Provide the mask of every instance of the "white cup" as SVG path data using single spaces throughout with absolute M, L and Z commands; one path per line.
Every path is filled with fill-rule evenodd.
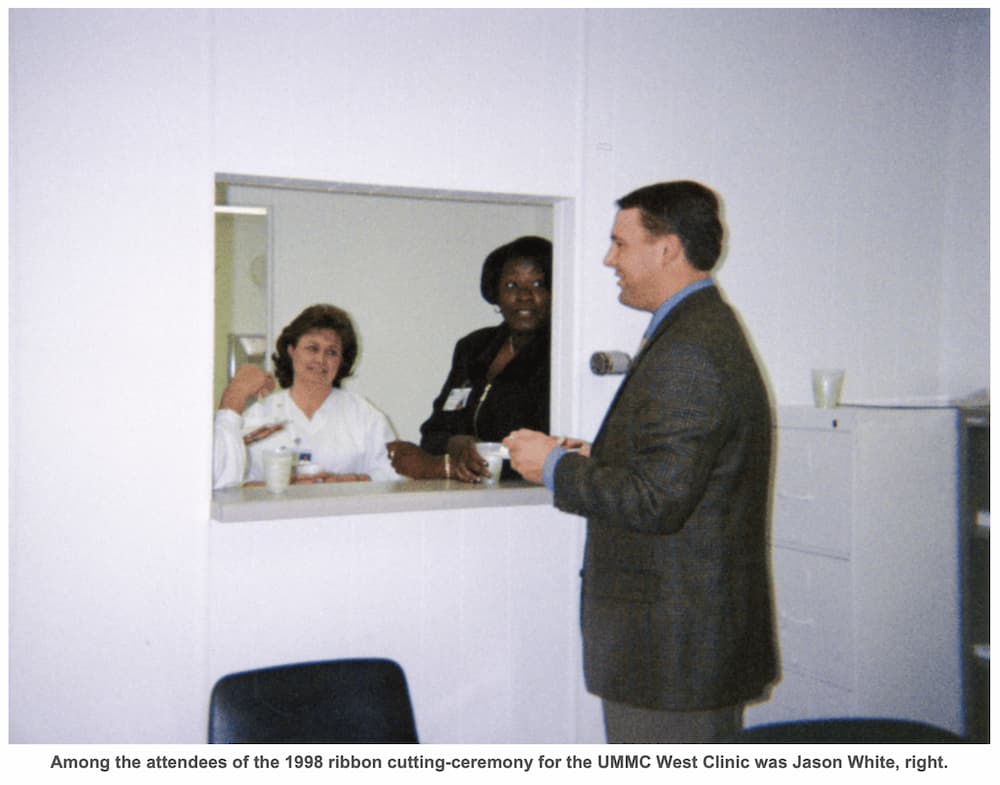
M 499 442 L 479 442 L 476 446 L 478 452 L 483 459 L 487 462 L 487 466 L 490 476 L 482 479 L 483 484 L 495 485 L 499 481 L 503 465 L 504 458 L 502 446 Z
M 294 467 L 294 472 L 296 477 L 315 477 L 323 472 L 321 466 L 310 461 L 299 461 Z
M 812 369 L 812 379 L 814 399 L 816 408 L 834 408 L 839 406 L 845 373 L 843 369 Z
M 263 462 L 265 486 L 270 493 L 283 493 L 290 483 L 294 454 L 289 450 L 280 448 L 263 451 Z

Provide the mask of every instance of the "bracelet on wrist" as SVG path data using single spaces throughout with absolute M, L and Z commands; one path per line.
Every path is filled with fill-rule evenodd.
M 444 464 L 445 478 L 450 480 L 450 457 L 448 453 L 445 453 L 444 458 Z

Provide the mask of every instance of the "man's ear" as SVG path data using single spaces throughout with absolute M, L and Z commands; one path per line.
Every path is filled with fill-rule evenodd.
M 674 262 L 679 258 L 684 257 L 683 245 L 679 236 L 671 233 L 672 234 L 661 235 L 658 239 L 661 243 L 662 260 L 665 266 Z

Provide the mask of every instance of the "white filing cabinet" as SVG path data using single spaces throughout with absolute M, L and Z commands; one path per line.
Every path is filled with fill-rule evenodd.
M 783 407 L 778 410 L 776 475 L 773 492 L 772 555 L 783 675 L 768 701 L 748 708 L 746 724 L 805 718 L 852 716 L 912 719 L 962 733 L 957 475 L 957 413 L 955 409 L 846 407 L 826 411 L 809 407 Z

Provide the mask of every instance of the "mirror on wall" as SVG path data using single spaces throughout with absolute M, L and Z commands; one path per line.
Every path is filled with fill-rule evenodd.
M 500 316 L 479 295 L 481 264 L 491 250 L 523 234 L 553 237 L 553 200 L 547 198 L 396 189 L 229 175 L 218 175 L 216 203 L 216 402 L 221 394 L 234 359 L 260 362 L 268 369 L 276 335 L 307 305 L 327 301 L 350 312 L 360 337 L 360 352 L 355 374 L 343 386 L 366 397 L 388 416 L 401 439 L 419 442 L 419 425 L 429 416 L 433 400 L 447 376 L 455 341 L 475 329 L 500 323 Z M 263 355 L 251 356 L 262 344 L 267 348 Z

